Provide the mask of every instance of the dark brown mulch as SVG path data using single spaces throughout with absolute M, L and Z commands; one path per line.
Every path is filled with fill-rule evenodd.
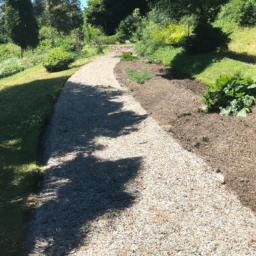
M 201 109 L 202 104 L 201 100 L 203 93 L 207 91 L 208 86 L 197 81 L 185 78 L 162 65 L 150 64 L 134 61 L 123 61 L 118 64 L 115 69 L 116 76 L 121 85 L 129 88 L 133 95 L 154 119 L 174 136 L 184 148 L 198 155 L 207 161 L 210 166 L 215 170 L 219 169 L 224 175 L 227 187 L 235 191 L 244 205 L 256 212 L 256 117 L 255 108 L 247 118 L 228 116 L 230 117 L 221 116 L 217 113 L 209 114 L 205 114 Z M 128 80 L 125 70 L 130 67 L 140 70 L 146 68 L 156 75 L 156 78 L 147 81 L 142 86 Z

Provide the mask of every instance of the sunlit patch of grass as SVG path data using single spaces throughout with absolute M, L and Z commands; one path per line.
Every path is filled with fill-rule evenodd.
M 233 39 L 232 40 L 229 45 L 229 50 L 239 53 L 245 53 L 251 55 L 256 55 L 256 27 L 250 27 L 252 28 L 246 27 L 242 27 L 244 28 L 240 28 L 233 33 L 231 37 Z

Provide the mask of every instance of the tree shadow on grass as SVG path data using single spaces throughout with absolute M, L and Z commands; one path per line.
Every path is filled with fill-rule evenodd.
M 103 150 L 108 146 L 97 143 L 96 139 L 100 137 L 107 137 L 114 138 L 132 133 L 138 129 L 134 125 L 146 119 L 147 115 L 139 115 L 131 111 L 122 110 L 123 104 L 118 98 L 123 95 L 124 91 L 98 85 L 93 87 L 69 82 L 66 88 L 62 92 L 56 105 L 51 125 L 48 130 L 46 143 L 45 160 L 49 166 L 45 173 L 45 184 L 41 196 L 41 205 L 38 209 L 32 223 L 20 255 L 27 255 L 33 251 L 47 255 L 63 255 L 77 248 L 82 244 L 89 242 L 87 237 L 92 222 L 102 215 L 106 218 L 112 218 L 125 208 L 130 207 L 138 196 L 135 187 L 130 188 L 128 193 L 126 186 L 138 175 L 142 162 L 142 157 L 114 159 L 100 159 L 95 156 L 93 152 Z
M 256 64 L 256 56 L 245 53 L 238 53 L 229 51 L 227 52 L 213 52 L 198 54 L 195 55 L 182 53 L 176 55 L 169 65 L 172 67 L 167 74 L 162 75 L 163 78 L 170 79 L 177 79 L 181 80 L 186 78 L 190 79 L 194 79 L 194 75 L 195 76 L 203 72 L 207 68 L 213 64 L 220 61 L 225 58 L 226 58 L 242 62 L 246 64 Z

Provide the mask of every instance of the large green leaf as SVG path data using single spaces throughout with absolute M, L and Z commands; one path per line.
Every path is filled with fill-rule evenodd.
M 244 108 L 238 112 L 237 115 L 237 116 L 242 117 L 246 117 L 247 115 L 247 113 L 245 108 Z

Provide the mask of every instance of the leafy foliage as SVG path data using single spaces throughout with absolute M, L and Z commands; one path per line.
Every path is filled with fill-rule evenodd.
M 57 48 L 48 52 L 47 56 L 45 57 L 43 61 L 43 65 L 49 73 L 50 72 L 55 72 L 64 70 L 68 68 L 69 64 L 71 64 L 75 60 L 73 56 L 69 53 L 62 50 L 58 48 Z
M 160 42 L 161 42 L 162 45 L 168 45 L 179 46 L 187 35 L 188 33 L 186 28 L 182 25 L 179 25 L 171 24 L 166 27 L 168 28 L 160 29 L 157 31 L 155 31 L 153 35 L 156 40 Z
M 11 58 L 16 57 L 20 57 L 20 53 L 21 51 L 20 47 L 14 44 L 10 43 L 6 44 L 0 45 L 0 61 L 1 61 Z
M 142 18 L 140 14 L 140 10 L 137 8 L 136 8 L 131 15 L 127 16 L 125 19 L 121 21 L 117 29 L 117 33 L 119 41 L 132 40 L 133 42 L 134 38 L 134 33 L 137 29 L 142 21 Z
M 25 0 L 21 1 L 17 0 L 5 0 L 5 23 L 8 33 L 12 39 L 15 44 L 19 45 L 23 49 L 30 47 L 35 48 L 38 44 L 39 41 L 38 36 L 38 30 L 39 30 L 37 22 L 34 15 L 32 5 L 30 0 Z
M 98 36 L 96 37 L 99 44 L 108 45 L 115 44 L 118 40 L 118 35 L 114 35 L 110 36 Z
M 210 87 L 207 93 L 205 93 L 202 99 L 203 103 L 207 104 L 207 111 L 219 111 L 220 109 L 220 114 L 228 116 L 228 115 L 232 114 L 235 116 L 240 116 L 245 117 L 250 110 L 250 107 L 254 104 L 256 100 L 255 95 L 256 97 L 256 85 L 255 81 L 249 78 L 243 79 L 238 76 L 234 77 L 221 76 L 214 82 L 209 84 Z
M 128 53 L 123 53 L 120 58 L 120 60 L 125 61 L 127 61 L 138 60 L 139 58 L 135 56 L 133 56 Z
M 225 34 L 220 28 L 214 27 L 211 24 L 207 23 L 199 23 L 195 29 L 193 35 L 186 38 L 183 45 L 186 52 L 191 53 L 196 53 L 213 51 L 220 47 L 227 49 L 227 46 L 230 41 L 228 34 Z
M 20 59 L 16 58 L 11 58 L 1 62 L 0 63 L 0 78 L 6 77 L 17 73 L 24 70 L 25 69 L 25 65 L 24 64 Z
M 144 84 L 145 81 L 155 77 L 155 75 L 153 74 L 147 69 L 146 68 L 141 71 L 136 71 L 136 70 L 132 68 L 128 68 L 127 70 L 126 68 L 126 72 L 130 80 L 139 84 Z
M 118 0 L 120 1 L 112 0 L 88 0 L 88 6 L 85 10 L 85 14 L 87 18 L 88 23 L 96 27 L 101 28 L 106 35 L 113 35 L 118 27 L 121 21 L 125 19 L 129 15 L 131 15 L 135 8 L 139 8 L 143 16 L 148 10 L 148 5 L 147 0 Z
M 45 14 L 47 22 L 47 26 L 53 27 L 57 29 L 58 32 L 62 32 L 66 34 L 70 33 L 70 31 L 79 27 L 82 25 L 83 21 L 82 13 L 80 7 L 80 2 L 77 0 L 71 0 L 73 1 L 65 0 L 45 0 Z

